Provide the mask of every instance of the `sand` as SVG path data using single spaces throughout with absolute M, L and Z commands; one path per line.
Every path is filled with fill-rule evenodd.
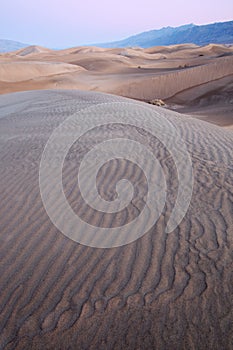
M 1 195 L 0 212 L 1 238 L 0 253 L 0 284 L 1 292 L 0 349 L 94 349 L 194 349 L 229 350 L 233 348 L 233 282 L 232 278 L 233 264 L 232 256 L 233 246 L 233 135 L 231 131 L 178 113 L 154 106 L 147 105 L 159 114 L 161 121 L 168 120 L 174 125 L 185 143 L 192 160 L 194 179 L 194 187 L 190 205 L 184 219 L 172 233 L 166 235 L 165 228 L 177 191 L 177 178 L 173 160 L 162 144 L 148 134 L 130 126 L 123 128 L 119 125 L 97 128 L 83 136 L 71 149 L 63 170 L 64 191 L 74 211 L 79 212 L 82 206 L 75 190 L 77 164 L 90 147 L 110 137 L 130 137 L 150 148 L 160 162 L 164 172 L 168 188 L 168 195 L 165 209 L 156 224 L 143 237 L 128 245 L 110 249 L 99 249 L 84 246 L 67 238 L 52 224 L 43 206 L 40 194 L 38 177 L 40 160 L 46 143 L 53 130 L 70 115 L 86 107 L 108 102 L 125 102 L 146 104 L 102 93 L 68 90 L 47 90 L 4 94 L 0 96 L 0 191 Z M 99 178 L 100 192 L 106 195 L 119 178 L 126 177 L 143 190 L 144 186 L 143 179 L 134 164 L 128 164 L 118 159 L 104 169 Z M 31 82 L 24 81 L 22 87 L 27 88 L 43 88 L 42 79 L 52 86 L 52 79 L 57 79 L 56 75 L 51 78 L 46 70 L 46 78 L 33 78 Z M 218 63 L 232 58 L 208 59 L 209 72 L 230 75 Z M 102 218 L 86 207 L 85 217 L 100 223 Z M 20 89 L 20 83 L 4 82 L 2 92 L 12 88 Z M 135 208 L 126 212 L 123 220 L 129 220 L 138 212 Z M 69 86 L 71 71 L 61 74 Z M 124 57 L 119 56 L 118 66 L 125 70 Z M 77 71 L 77 77 L 84 77 L 86 72 Z M 16 64 L 8 54 L 13 69 Z M 175 74 L 188 74 L 188 69 Z M 65 51 L 55 55 L 65 57 Z M 89 78 L 85 77 L 86 84 L 92 74 L 88 71 Z M 58 215 L 63 215 L 55 204 Z M 144 50 L 138 50 L 140 55 L 144 55 Z M 67 56 L 77 54 L 68 51 Z M 47 185 L 53 190 L 53 182 Z M 31 67 L 29 72 L 38 72 Z M 110 220 L 106 224 L 114 225 Z M 51 54 L 46 52 L 45 58 Z
M 37 46 L 33 46 L 9 53 L 0 54 L 0 93 L 2 94 L 19 91 L 46 89 L 73 89 L 104 92 L 147 102 L 156 98 L 165 100 L 168 108 L 196 116 L 220 126 L 232 128 L 233 122 L 233 46 L 217 45 L 212 44 L 202 47 L 191 44 L 154 47 L 147 49 L 133 48 L 106 49 L 95 47 L 79 47 L 63 50 L 51 50 Z

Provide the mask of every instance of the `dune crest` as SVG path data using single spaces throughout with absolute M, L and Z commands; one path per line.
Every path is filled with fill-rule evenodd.
M 52 51 L 53 50 L 39 46 L 33 45 L 19 50 L 15 52 L 16 55 L 21 56 L 26 56 L 36 54 L 44 53 L 48 53 Z
M 8 82 L 13 83 L 18 82 L 22 82 L 30 79 L 31 80 L 43 77 L 47 77 L 66 73 L 71 73 L 83 71 L 83 68 L 75 65 L 67 64 L 64 63 L 48 62 L 29 61 L 25 62 L 19 61 L 14 63 L 14 65 L 8 62 L 5 62 L 0 65 L 0 74 L 2 82 Z

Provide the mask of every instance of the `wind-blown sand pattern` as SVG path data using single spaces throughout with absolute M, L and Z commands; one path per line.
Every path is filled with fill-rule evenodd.
M 123 102 L 127 99 L 100 93 L 62 90 L 47 90 L 0 95 L 0 189 L 1 195 L 0 212 L 1 238 L 0 253 L 1 263 L 0 272 L 1 306 L 0 331 L 0 349 L 155 349 L 209 349 L 233 349 L 233 154 L 232 150 L 233 136 L 232 132 L 196 119 L 154 106 L 147 106 L 161 114 L 161 119 L 166 118 L 176 127 L 186 145 L 193 162 L 194 186 L 190 206 L 184 219 L 172 233 L 165 235 L 165 229 L 177 192 L 178 183 L 174 163 L 170 155 L 157 139 L 133 127 L 122 127 L 116 124 L 94 129 L 74 144 L 66 158 L 63 171 L 64 191 L 73 210 L 94 224 L 101 223 L 101 216 L 87 208 L 81 213 L 82 205 L 76 189 L 77 164 L 91 147 L 109 137 L 129 137 L 151 148 L 163 168 L 168 188 L 168 195 L 165 209 L 154 227 L 140 239 L 128 245 L 110 249 L 99 249 L 83 246 L 65 237 L 51 222 L 43 206 L 40 194 L 38 174 L 40 161 L 44 147 L 53 130 L 70 115 L 88 106 L 108 102 Z M 136 187 L 135 204 L 139 196 L 144 196 L 146 190 L 144 174 L 133 164 L 116 159 L 101 169 L 97 182 L 100 194 L 110 201 L 114 196 L 114 186 L 119 179 L 128 177 Z M 102 224 L 109 227 L 128 221 L 138 214 L 140 207 L 125 211 L 123 217 L 107 218 Z M 54 202 L 55 210 L 60 214 Z
M 155 99 L 161 99 L 165 100 L 168 108 L 189 114 L 194 114 L 221 126 L 233 126 L 233 46 L 217 45 L 212 44 L 202 47 L 191 44 L 164 46 L 146 49 L 138 48 L 105 49 L 96 47 L 79 47 L 63 50 L 51 50 L 37 46 L 33 46 L 9 53 L 0 54 L 0 94 L 18 91 L 45 89 L 75 89 L 105 92 L 144 101 L 149 101 Z

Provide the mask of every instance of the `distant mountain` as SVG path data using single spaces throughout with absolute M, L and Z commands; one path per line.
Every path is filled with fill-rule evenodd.
M 29 46 L 28 44 L 23 43 L 15 41 L 9 40 L 0 39 L 0 52 L 8 52 L 17 50 Z
M 119 41 L 107 43 L 93 44 L 97 46 L 105 48 L 134 47 L 139 47 L 146 48 L 154 46 L 158 46 L 191 43 L 199 45 L 206 45 L 211 43 L 220 44 L 233 44 L 233 21 L 226 22 L 221 22 L 199 26 L 194 24 L 189 24 L 173 28 L 169 26 L 158 30 L 153 30 L 141 33 Z M 0 53 L 18 50 L 30 46 L 27 44 L 10 40 L 0 39 Z
M 199 25 L 189 24 L 174 28 L 172 27 L 167 27 L 157 30 L 153 30 L 141 33 L 130 37 L 123 40 L 109 43 L 97 44 L 95 45 L 106 48 L 115 47 L 138 47 L 146 48 L 154 46 L 167 45 L 171 45 L 187 43 L 191 43 L 199 45 L 204 45 L 212 43 L 221 44 L 233 44 L 233 21 L 229 21 L 227 22 L 222 22 L 211 24 L 197 26 Z

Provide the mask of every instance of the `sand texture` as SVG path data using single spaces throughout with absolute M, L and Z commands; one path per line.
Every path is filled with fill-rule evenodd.
M 149 101 L 157 98 L 165 100 L 168 108 L 177 110 L 184 113 L 202 117 L 206 120 L 221 126 L 233 126 L 233 46 L 217 45 L 212 44 L 202 47 L 191 44 L 154 47 L 148 49 L 136 48 L 106 49 L 95 47 L 79 47 L 63 50 L 51 50 L 37 46 L 33 46 L 9 53 L 0 54 L 0 94 L 19 91 L 45 89 L 74 89 L 105 92 L 144 101 Z
M 4 94 L 0 96 L 0 241 L 0 309 L 0 349 L 35 350 L 117 349 L 202 350 L 233 350 L 233 135 L 232 131 L 163 108 L 147 105 L 149 109 L 156 110 L 162 120 L 167 119 L 174 125 L 185 143 L 192 160 L 194 184 L 190 206 L 183 220 L 173 232 L 166 234 L 165 229 L 177 192 L 177 179 L 174 161 L 161 142 L 149 134 L 130 125 L 123 127 L 119 124 L 102 126 L 90 131 L 71 147 L 65 161 L 63 171 L 64 192 L 75 213 L 94 224 L 110 227 L 130 221 L 138 213 L 139 207 L 131 206 L 114 218 L 104 216 L 88 207 L 82 212 L 83 204 L 76 189 L 77 165 L 89 149 L 106 138 L 123 137 L 131 138 L 149 147 L 161 164 L 167 183 L 167 201 L 163 212 L 156 224 L 143 237 L 128 245 L 109 249 L 91 248 L 72 241 L 61 233 L 52 223 L 43 206 L 39 186 L 39 166 L 43 150 L 53 130 L 70 115 L 86 107 L 111 102 L 129 102 L 125 98 L 102 93 L 67 90 L 45 90 Z M 46 76 L 12 84 L 12 88 L 20 89 L 20 84 L 29 88 L 42 88 L 42 80 L 47 79 L 44 86 L 55 87 L 57 75 L 53 76 L 54 63 L 45 66 L 37 64 L 37 54 L 51 62 L 60 56 L 63 63 L 57 67 L 64 82 L 60 86 L 69 86 L 72 79 L 88 84 L 89 79 L 100 73 L 90 73 L 91 66 L 81 64 L 80 52 L 65 51 L 56 53 L 40 49 L 28 51 L 18 51 L 17 58 L 31 57 L 26 76 L 31 76 L 41 70 Z M 145 191 L 145 178 L 135 165 L 123 159 L 116 159 L 104 166 L 97 181 L 100 193 L 111 201 L 116 182 L 123 178 L 129 178 L 136 187 L 135 199 Z M 187 86 L 191 88 L 190 80 L 200 84 L 211 77 L 219 79 L 230 75 L 232 57 L 213 59 L 200 56 L 200 60 L 206 65 L 175 72 L 176 76 L 182 75 Z M 121 91 L 136 91 L 136 69 L 130 67 L 131 58 L 119 54 L 117 50 L 94 50 L 98 58 L 95 63 L 100 66 L 103 52 L 110 57 L 118 57 L 117 66 L 124 71 L 129 63 L 125 85 L 132 69 L 132 90 L 123 87 Z M 121 50 L 135 56 L 135 65 L 156 53 L 151 50 Z M 215 47 L 191 49 L 187 46 L 191 61 L 196 50 L 215 54 Z M 179 56 L 180 48 L 165 50 L 163 55 Z M 22 63 L 16 63 L 16 54 L 7 57 L 14 70 Z M 11 81 L 1 83 L 3 93 L 11 89 Z M 171 74 L 157 77 L 154 72 L 154 79 L 173 79 Z M 54 207 L 59 217 L 63 215 L 55 201 Z M 91 55 L 91 51 L 84 47 L 82 55 Z M 145 105 L 145 102 L 129 101 L 134 104 Z M 151 65 L 156 65 L 157 60 L 151 59 Z M 59 155 L 59 143 L 54 145 Z M 54 182 L 47 184 L 52 191 Z M 194 76 L 195 68 L 201 75 Z M 175 91 L 173 84 L 168 89 Z M 19 70 L 18 79 L 23 78 Z M 53 172 L 52 166 L 46 170 Z

